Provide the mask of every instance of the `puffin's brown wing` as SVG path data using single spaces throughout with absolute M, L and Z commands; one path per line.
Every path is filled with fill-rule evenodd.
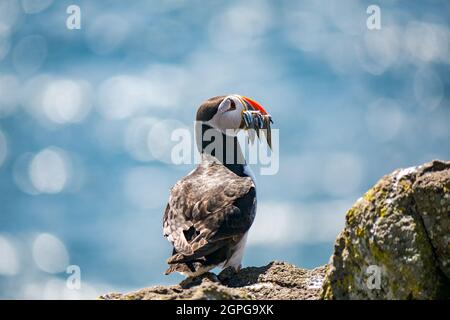
M 233 237 L 242 236 L 250 227 L 254 219 L 256 208 L 256 198 L 255 187 L 251 178 L 238 176 L 216 161 L 205 161 L 189 175 L 181 180 L 172 188 L 170 197 L 164 216 L 163 226 L 164 234 L 174 246 L 174 255 L 168 259 L 168 263 L 176 263 L 195 260 L 211 253 L 229 243 Z

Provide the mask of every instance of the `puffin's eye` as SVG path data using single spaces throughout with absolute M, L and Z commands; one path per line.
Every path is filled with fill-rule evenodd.
M 228 110 L 226 111 L 229 111 L 236 110 L 236 106 L 235 101 L 231 99 L 230 102 L 230 106 Z

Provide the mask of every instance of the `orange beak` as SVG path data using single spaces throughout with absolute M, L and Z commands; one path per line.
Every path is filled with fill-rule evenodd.
M 244 96 L 240 96 L 241 100 L 246 104 L 246 108 L 249 109 L 243 112 L 242 128 L 248 130 L 250 140 L 253 144 L 255 131 L 259 139 L 261 130 L 265 136 L 268 147 L 272 148 L 271 143 L 271 125 L 272 121 L 271 117 L 263 107 L 259 103 L 252 99 Z
M 259 103 L 252 99 L 244 96 L 241 96 L 244 101 L 248 103 L 247 104 L 253 108 L 253 110 L 258 111 L 263 115 L 268 115 L 267 111 L 262 107 Z

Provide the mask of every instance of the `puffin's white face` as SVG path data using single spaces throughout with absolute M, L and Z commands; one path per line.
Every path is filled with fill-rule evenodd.
M 245 103 L 239 95 L 229 95 L 223 99 L 219 106 L 216 114 L 209 120 L 209 124 L 213 127 L 219 130 L 224 133 L 228 134 L 237 133 L 241 126 L 242 120 L 242 116 L 243 112 L 248 109 L 244 106 L 244 102 Z

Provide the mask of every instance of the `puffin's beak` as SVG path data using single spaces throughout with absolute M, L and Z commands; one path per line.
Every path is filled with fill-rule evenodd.
M 249 131 L 249 137 L 252 143 L 254 140 L 254 133 L 260 138 L 259 132 L 262 131 L 265 136 L 268 145 L 272 150 L 271 131 L 271 123 L 273 123 L 271 116 L 267 112 L 259 103 L 250 98 L 243 96 L 239 96 L 246 110 L 242 111 L 242 119 L 240 128 L 246 130 L 253 129 Z

